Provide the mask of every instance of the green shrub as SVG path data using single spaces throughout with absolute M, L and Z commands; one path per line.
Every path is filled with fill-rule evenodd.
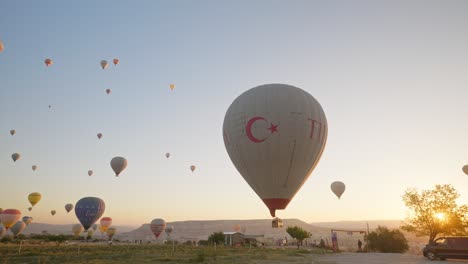
M 367 237 L 369 243 L 368 248 L 373 251 L 376 251 L 386 253 L 403 253 L 409 249 L 408 242 L 404 235 L 401 231 L 397 229 L 390 230 L 386 227 L 380 226 L 374 231 L 369 233 Z

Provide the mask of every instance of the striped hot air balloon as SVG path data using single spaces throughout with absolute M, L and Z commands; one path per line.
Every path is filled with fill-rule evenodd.
M 166 226 L 166 222 L 162 219 L 154 219 L 150 224 L 151 231 L 152 231 L 156 238 L 158 238 L 163 231 L 165 230 Z

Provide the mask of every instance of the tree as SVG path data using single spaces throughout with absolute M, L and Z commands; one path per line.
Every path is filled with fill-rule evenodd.
M 387 227 L 379 226 L 375 231 L 371 232 L 367 235 L 368 245 L 369 249 L 380 252 L 387 253 L 402 253 L 408 250 L 409 246 L 408 247 L 408 242 L 404 235 L 401 231 L 397 229 L 389 230 Z
M 209 236 L 208 241 L 211 244 L 215 244 L 213 243 L 220 244 L 224 243 L 225 239 L 225 237 L 223 233 L 221 232 L 215 232 Z
M 422 190 L 421 193 L 414 189 L 407 190 L 402 197 L 405 204 L 411 211 L 411 215 L 406 219 L 404 224 L 401 228 L 406 231 L 414 233 L 418 236 L 428 236 L 430 244 L 436 239 L 438 235 L 467 235 L 466 229 L 468 226 L 468 206 L 464 205 L 460 206 L 456 205 L 456 200 L 459 196 L 458 192 L 450 185 L 436 185 L 434 189 L 430 190 Z
M 311 237 L 311 233 L 306 231 L 300 227 L 297 226 L 287 227 L 286 232 L 294 239 L 296 239 L 297 245 L 298 250 L 300 246 L 301 245 L 304 239 L 309 238 Z

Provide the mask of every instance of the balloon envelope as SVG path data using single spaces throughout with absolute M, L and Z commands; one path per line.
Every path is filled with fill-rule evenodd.
M 72 210 L 74 206 L 72 205 L 74 204 L 69 204 L 71 203 L 65 205 L 65 209 L 67 212 L 68 213 Z
M 37 166 L 35 165 L 34 166 L 33 164 L 32 169 L 34 172 L 37 168 Z
M 108 228 L 106 231 L 107 236 L 108 234 L 109 239 L 112 239 L 116 232 L 117 231 L 116 228 L 112 227 Z
M 32 211 L 32 207 L 28 207 L 28 211 Z
M 112 218 L 108 217 L 102 217 L 100 221 L 100 224 L 103 228 L 105 232 L 111 225 L 112 223 Z
M 97 229 L 98 225 L 97 224 L 93 224 L 92 229 L 93 230 L 95 231 Z
M 235 99 L 227 111 L 224 119 L 223 130 L 223 136 L 226 149 L 232 161 L 239 172 L 270 210 L 270 214 L 275 218 L 275 211 L 286 208 L 289 203 L 308 178 L 317 164 L 324 149 L 328 131 L 326 117 L 318 101 L 304 90 L 293 86 L 281 84 L 269 84 L 253 88 L 245 92 Z
M 105 60 L 101 60 L 100 64 L 102 68 L 102 69 L 106 69 L 108 66 L 108 62 Z
M 10 133 L 12 136 L 15 135 L 16 131 L 14 130 L 10 130 Z
M 122 157 L 114 157 L 111 161 L 110 166 L 111 164 L 111 167 L 114 171 L 116 174 L 116 176 L 120 176 L 118 175 L 127 167 L 128 163 L 126 159 Z
M 7 230 L 15 224 L 21 217 L 21 213 L 19 210 L 13 209 L 4 209 L 0 215 L 0 220 L 3 225 Z
M 13 153 L 15 154 L 11 154 L 13 155 L 11 156 L 14 162 L 15 162 L 21 158 L 21 155 L 17 153 Z
M 47 67 L 53 64 L 53 61 L 50 59 L 45 59 L 44 62 Z
M 119 59 L 115 58 L 116 59 L 113 59 L 114 66 L 115 65 L 119 64 Z
M 75 236 L 79 236 L 80 233 L 84 231 L 84 229 L 82 225 L 80 224 L 76 224 L 72 226 L 72 232 Z
M 175 85 L 174 84 L 170 84 L 170 88 L 172 91 L 175 87 Z
M 105 204 L 103 200 L 99 198 L 95 197 L 86 197 L 81 199 L 76 203 L 75 208 L 75 213 L 78 219 L 83 226 L 86 231 L 102 216 L 105 210 Z
M 169 158 L 170 157 L 170 153 L 166 153 L 166 158 Z
M 462 166 L 464 167 L 462 169 L 464 173 L 468 175 L 468 165 L 464 165 L 466 166 Z
M 336 181 L 332 183 L 330 187 L 331 187 L 332 192 L 339 198 L 341 197 L 345 190 L 345 184 L 343 182 L 339 181 Z
M 101 134 L 103 133 L 98 133 L 97 135 L 98 139 L 101 139 L 103 135 Z
M 56 213 L 56 210 L 51 210 L 51 212 L 50 212 L 53 217 Z
M 4 48 L 4 45 L 2 41 L 0 41 L 0 52 L 3 52 Z
M 162 219 L 153 219 L 150 225 L 151 230 L 157 239 L 159 237 L 161 233 L 165 230 L 166 226 L 166 222 Z
M 26 227 L 26 223 L 25 223 L 22 221 L 17 221 L 10 229 L 12 233 L 13 233 L 15 237 L 16 236 L 22 232 Z
M 196 168 L 197 167 L 193 165 L 191 166 L 190 167 L 191 171 L 193 172 Z
M 89 176 L 92 176 L 93 175 L 93 171 L 91 170 L 89 170 L 88 173 Z
M 106 89 L 106 93 L 109 94 L 111 93 L 111 89 Z
M 174 227 L 172 225 L 168 225 L 165 229 L 166 234 L 168 234 L 168 235 L 172 233 L 174 231 Z
M 33 206 L 35 205 L 41 200 L 42 196 L 41 194 L 37 192 L 32 192 L 34 193 L 29 194 L 28 199 L 31 205 Z
M 24 216 L 22 219 L 23 222 L 27 225 L 29 225 L 33 220 L 33 218 L 29 216 Z

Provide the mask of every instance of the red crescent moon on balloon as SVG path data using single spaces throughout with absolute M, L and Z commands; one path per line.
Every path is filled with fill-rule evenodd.
M 267 138 L 259 139 L 255 137 L 254 137 L 251 130 L 254 123 L 259 120 L 266 120 L 265 118 L 261 117 L 252 117 L 247 123 L 246 128 L 246 132 L 247 136 L 252 142 L 256 143 L 260 143 L 264 141 Z

